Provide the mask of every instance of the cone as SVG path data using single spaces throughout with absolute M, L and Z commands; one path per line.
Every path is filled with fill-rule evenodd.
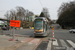
M 9 39 L 9 41 L 14 41 L 14 39 Z
M 53 31 L 53 37 L 52 41 L 56 41 L 54 37 L 54 29 Z

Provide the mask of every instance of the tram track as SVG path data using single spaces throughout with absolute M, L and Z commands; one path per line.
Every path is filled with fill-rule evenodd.
M 45 41 L 45 42 L 50 40 L 49 36 L 45 37 L 44 37 L 40 40 L 42 41 L 38 43 L 38 45 L 37 45 L 32 49 L 35 50 L 36 50 L 38 46 L 44 41 Z
M 28 41 L 19 47 L 14 50 L 28 50 L 29 46 L 32 50 L 36 50 L 34 49 L 39 45 L 43 38 L 37 38 L 33 37 L 30 41 Z M 24 41 L 26 41 L 25 39 Z
M 43 38 L 42 38 L 40 42 L 39 41 L 38 45 L 37 45 L 32 49 L 35 50 L 38 46 L 41 42 L 42 42 Z
M 31 39 L 27 38 L 26 40 L 23 40 L 23 42 L 19 41 L 15 45 L 12 45 L 13 46 L 7 47 L 5 48 L 5 50 L 15 50 L 21 46 L 29 42 L 29 41 L 33 40 L 34 38 L 30 38 Z M 27 40 L 27 41 L 26 41 Z
M 25 43 L 21 46 L 14 50 L 30 50 L 28 49 L 33 50 L 34 50 L 39 46 L 41 42 L 45 40 L 46 41 L 45 39 L 48 39 L 48 37 L 33 37 L 35 38 L 31 38 L 33 39 L 31 40 L 26 43 Z

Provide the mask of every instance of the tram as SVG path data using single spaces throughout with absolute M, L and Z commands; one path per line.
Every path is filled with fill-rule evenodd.
M 49 27 L 48 20 L 46 18 L 42 17 L 36 17 L 36 19 L 34 21 L 34 35 L 37 36 L 47 36 L 49 33 Z

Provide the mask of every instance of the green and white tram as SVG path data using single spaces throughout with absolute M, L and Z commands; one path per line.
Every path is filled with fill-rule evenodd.
M 42 17 L 36 17 L 36 19 L 34 21 L 34 35 L 37 36 L 47 36 L 49 33 L 49 27 L 48 20 L 46 18 Z

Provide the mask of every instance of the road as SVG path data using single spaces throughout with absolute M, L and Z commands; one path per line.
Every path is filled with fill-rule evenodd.
M 15 34 L 23 35 L 30 36 L 34 36 L 34 31 L 31 29 L 22 29 L 18 30 L 15 30 Z M 4 29 L 3 34 L 12 34 L 13 30 L 5 30 Z
M 29 49 L 27 47 L 31 47 L 31 49 L 35 47 L 35 50 L 47 50 L 49 42 L 51 46 L 51 50 L 69 50 L 70 49 L 70 50 L 75 50 L 75 33 L 69 33 L 69 30 L 67 30 L 65 29 L 63 30 L 63 29 L 56 29 L 54 30 L 55 41 L 52 41 L 52 40 L 48 40 L 50 38 L 52 39 L 52 30 L 50 29 L 50 34 L 48 35 L 48 37 L 38 37 L 36 38 L 36 37 L 33 37 L 33 39 L 35 39 L 35 40 L 31 40 L 31 41 L 40 41 L 39 43 L 37 42 L 38 44 L 36 47 L 35 42 L 34 42 L 34 45 L 33 44 L 31 45 L 30 42 L 27 43 L 21 46 L 15 50 L 23 50 L 23 48 L 26 50 L 25 48 Z M 16 30 L 16 33 L 15 34 L 20 34 L 20 35 L 28 35 L 28 36 L 34 36 L 34 34 L 33 34 L 33 30 L 30 30 L 30 29 Z M 11 33 L 11 31 L 3 31 L 4 33 Z M 45 39 L 44 41 L 43 38 Z M 47 40 L 45 41 L 45 40 Z M 30 37 L 31 38 L 31 37 Z M 40 41 L 41 40 L 41 41 Z M 33 42 L 32 43 L 33 43 Z M 27 47 L 26 46 L 27 46 Z
M 61 30 L 57 30 L 53 31 L 55 32 L 55 37 L 56 41 L 53 41 L 52 44 L 52 50 L 62 50 L 66 48 L 66 47 L 71 49 L 72 50 L 71 47 L 75 48 L 75 33 L 69 33 L 69 30 L 65 30 L 59 29 Z

